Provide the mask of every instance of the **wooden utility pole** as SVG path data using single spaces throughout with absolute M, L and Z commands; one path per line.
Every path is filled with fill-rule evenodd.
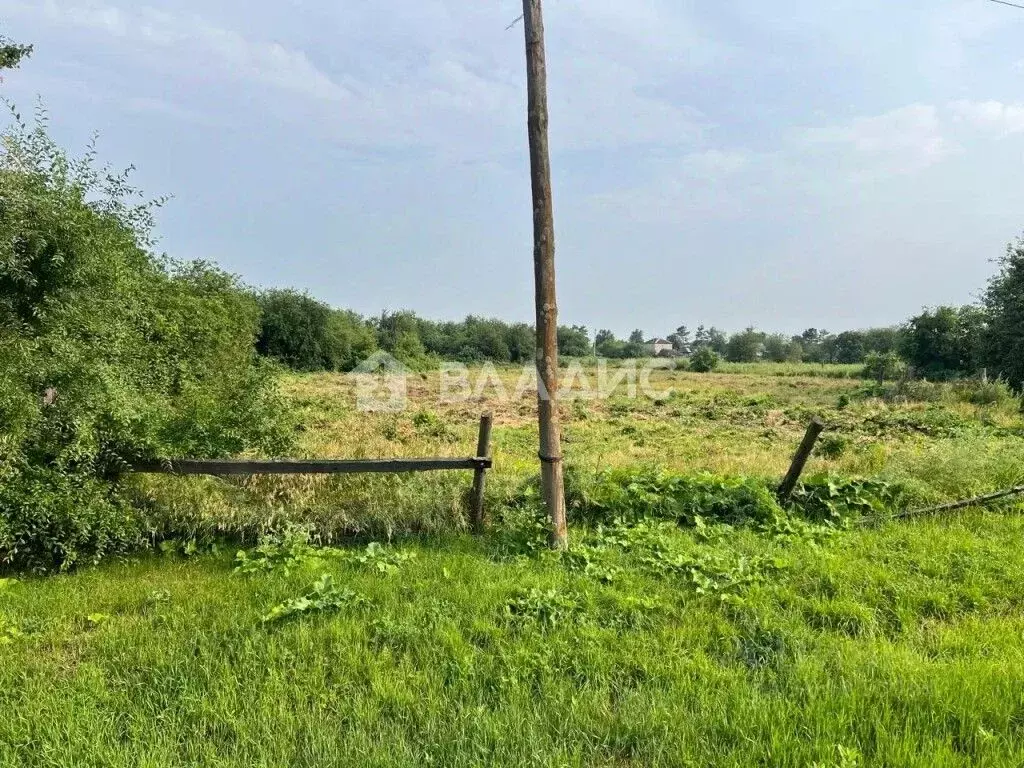
M 528 100 L 528 119 L 534 222 L 534 264 L 535 268 L 538 393 L 538 407 L 542 492 L 551 521 L 551 544 L 554 549 L 565 549 L 568 545 L 565 508 L 560 429 L 557 397 L 558 393 L 557 305 L 554 256 L 555 248 L 552 189 L 548 140 L 548 111 L 545 45 L 541 0 L 523 0 L 523 17 L 526 45 Z

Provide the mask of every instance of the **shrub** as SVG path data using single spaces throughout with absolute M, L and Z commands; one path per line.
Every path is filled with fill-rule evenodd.
M 698 517 L 728 523 L 770 520 L 781 511 L 773 494 L 764 483 L 749 478 L 729 478 L 706 474 L 691 476 L 680 475 L 655 469 L 631 469 L 605 471 L 592 478 L 587 478 L 574 469 L 566 472 L 566 493 L 567 507 L 574 517 L 592 522 L 611 522 L 617 519 L 635 520 L 645 518 L 671 519 L 693 524 Z
M 307 295 L 290 290 L 271 290 L 259 295 L 261 316 L 257 347 L 259 352 L 299 371 L 351 370 L 370 355 L 376 348 L 376 339 L 373 329 L 356 313 L 335 310 Z
M 127 185 L 125 175 L 96 170 L 91 153 L 83 160 L 70 160 L 46 135 L 43 116 L 32 130 L 19 122 L 2 137 L 6 151 L 0 158 L 0 420 L 5 426 L 0 442 L 0 563 L 43 569 L 96 559 L 135 544 L 146 524 L 119 492 L 119 478 L 129 461 L 178 455 L 215 458 L 250 449 L 279 454 L 289 445 L 290 423 L 270 369 L 256 358 L 253 347 L 259 308 L 234 278 L 204 264 L 181 265 L 152 255 L 150 234 L 155 204 L 129 205 L 137 193 Z
M 895 352 L 872 352 L 866 356 L 862 377 L 873 379 L 880 384 L 887 380 L 894 380 L 906 375 L 906 365 Z
M 720 358 L 718 354 L 709 347 L 702 347 L 689 359 L 689 369 L 694 372 L 703 373 L 714 371 L 718 366 L 720 362 Z
M 1020 400 L 1008 383 L 1004 380 L 986 381 L 969 380 L 953 383 L 952 390 L 957 399 L 977 405 L 994 406 L 1019 405 Z

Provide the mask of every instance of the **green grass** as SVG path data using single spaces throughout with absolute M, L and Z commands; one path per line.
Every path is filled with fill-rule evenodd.
M 1020 483 L 1024 476 L 1024 423 L 1016 399 L 960 386 L 873 387 L 841 369 L 822 373 L 764 365 L 708 375 L 660 371 L 653 378 L 669 397 L 564 403 L 565 453 L 577 471 L 575 493 L 599 499 L 588 529 L 577 516 L 570 556 L 549 554 L 533 518 L 537 438 L 531 396 L 509 402 L 488 391 L 471 403 L 444 403 L 429 375 L 411 381 L 412 407 L 402 415 L 357 413 L 350 381 L 335 375 L 292 376 L 287 389 L 299 406 L 306 456 L 465 455 L 473 450 L 478 413 L 493 409 L 495 464 L 487 490 L 493 529 L 483 540 L 464 535 L 467 474 L 350 478 L 261 478 L 239 483 L 181 478 L 139 478 L 134 489 L 149 511 L 155 541 L 174 534 L 182 544 L 75 573 L 0 584 L 0 766 L 334 766 L 476 765 L 683 766 L 1020 766 L 1024 760 L 1024 506 L 876 526 L 826 527 L 783 515 L 768 499 L 743 527 L 675 525 L 674 502 L 657 494 L 713 493 L 720 483 L 739 499 L 777 482 L 813 413 L 831 425 L 808 473 L 897 486 L 907 504 L 944 501 Z M 320 542 L 352 549 L 316 550 L 296 537 L 255 550 L 237 573 L 229 540 L 253 548 L 264 532 L 304 524 Z M 647 500 L 667 521 L 644 520 Z M 699 512 L 722 504 L 701 496 Z M 510 391 L 519 372 L 501 372 Z M 371 539 L 392 544 L 366 551 Z
M 353 765 L 620 765 L 671 766 L 1020 765 L 1024 759 L 1023 521 L 1015 515 L 980 514 L 834 533 L 783 536 L 747 530 L 682 531 L 648 526 L 589 536 L 581 552 L 566 560 L 551 555 L 515 556 L 516 549 L 497 534 L 482 543 L 463 538 L 405 543 L 416 556 L 387 573 L 349 557 L 302 557 L 290 570 L 236 575 L 227 556 L 152 557 L 71 575 L 8 584 L 0 594 L 8 641 L 0 649 L 0 764 L 21 766 L 106 765 Z M 260 621 L 275 605 L 304 593 L 322 572 L 362 599 L 269 625 Z M 691 568 L 714 575 L 714 586 L 700 595 Z

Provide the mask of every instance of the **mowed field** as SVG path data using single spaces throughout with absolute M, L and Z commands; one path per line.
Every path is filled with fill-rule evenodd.
M 468 472 L 408 476 L 259 478 L 233 484 L 211 479 L 135 478 L 132 489 L 152 519 L 155 549 L 136 558 L 63 575 L 0 580 L 0 765 L 25 766 L 529 766 L 1018 766 L 1024 764 L 1024 511 L 1015 504 L 936 517 L 887 520 L 901 510 L 1009 487 L 1024 481 L 1024 428 L 1019 403 L 997 385 L 869 385 L 851 367 L 751 365 L 705 374 L 658 370 L 649 379 L 653 396 L 631 397 L 626 384 L 606 399 L 568 399 L 563 406 L 565 453 L 570 470 L 571 553 L 548 553 L 537 516 L 535 394 L 516 391 L 521 370 L 470 371 L 470 390 L 443 386 L 436 372 L 410 378 L 408 408 L 398 413 L 363 413 L 356 408 L 356 385 L 345 375 L 290 376 L 285 385 L 299 412 L 296 428 L 304 456 L 466 456 L 474 452 L 479 414 L 494 412 L 494 466 L 488 486 L 489 533 L 474 539 L 464 529 Z M 814 414 L 830 424 L 806 475 L 826 491 L 815 515 L 772 507 L 771 492 Z M 598 388 L 597 371 L 587 368 L 576 392 Z

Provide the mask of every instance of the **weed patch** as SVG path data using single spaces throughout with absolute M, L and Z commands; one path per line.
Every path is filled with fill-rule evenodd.
M 261 621 L 265 624 L 285 621 L 303 615 L 335 611 L 349 605 L 360 606 L 368 604 L 368 599 L 348 588 L 342 588 L 335 585 L 332 575 L 324 574 L 316 581 L 306 593 L 301 596 L 286 600 L 274 607 L 262 617 Z

